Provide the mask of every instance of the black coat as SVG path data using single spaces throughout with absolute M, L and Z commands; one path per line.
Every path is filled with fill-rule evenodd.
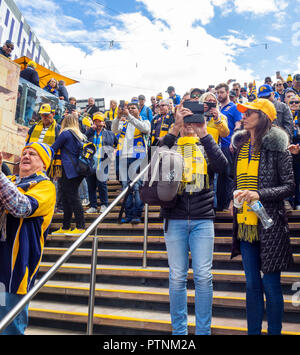
M 30 67 L 28 67 L 26 68 L 20 72 L 20 77 L 21 77 L 25 79 L 30 82 L 39 87 L 39 76 L 36 70 Z
M 216 216 L 213 208 L 214 198 L 213 183 L 214 173 L 221 173 L 226 168 L 227 160 L 220 148 L 216 143 L 210 134 L 199 140 L 202 146 L 203 144 L 206 159 L 208 164 L 209 185 L 210 187 L 199 192 L 189 193 L 185 193 L 182 195 L 178 195 L 175 207 L 170 209 L 164 208 L 161 211 L 162 217 L 168 219 L 212 219 Z M 164 138 L 162 144 L 167 145 L 170 149 L 176 142 L 176 137 L 171 134 L 167 134 Z
M 288 145 L 288 136 L 283 129 L 273 126 L 268 133 L 264 136 L 260 153 L 260 160 L 258 174 L 258 192 L 261 202 L 265 208 L 267 213 L 274 220 L 274 225 L 265 231 L 260 222 L 258 224 L 258 231 L 260 243 L 260 250 L 261 270 L 265 273 L 287 270 L 292 261 L 292 254 L 290 244 L 288 222 L 284 206 L 284 199 L 293 195 L 295 186 L 292 159 L 291 155 L 287 149 Z M 236 190 L 236 179 L 237 159 L 240 148 L 246 140 L 246 131 L 240 131 L 232 137 L 232 144 L 237 147 L 235 158 L 234 171 L 235 175 L 234 186 Z M 237 222 L 237 209 L 234 207 L 233 235 L 232 250 L 232 258 L 240 254 L 240 244 L 237 238 L 238 225 Z

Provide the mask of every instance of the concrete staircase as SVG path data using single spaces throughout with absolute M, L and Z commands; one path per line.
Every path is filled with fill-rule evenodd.
M 94 334 L 139 334 L 143 335 L 170 334 L 171 330 L 169 310 L 167 253 L 164 242 L 162 226 L 158 207 L 150 207 L 147 268 L 142 269 L 143 247 L 143 233 L 144 225 L 116 224 L 120 206 L 117 206 L 107 217 L 98 230 L 99 240 L 94 326 Z M 58 271 L 54 277 L 43 287 L 30 304 L 29 311 L 30 323 L 26 334 L 84 334 L 86 330 L 88 307 L 90 268 L 92 248 L 92 235 L 83 244 Z M 245 302 L 245 278 L 240 257 L 230 260 L 232 220 L 227 212 L 218 212 L 215 224 L 215 241 L 213 270 L 214 288 L 212 334 L 247 334 Z M 289 215 L 289 219 L 295 264 L 288 272 L 284 272 L 281 277 L 284 294 L 284 315 L 283 334 L 300 334 L 300 298 L 296 293 L 300 288 L 296 283 L 300 281 L 300 211 L 292 211 Z M 47 240 L 39 274 L 43 275 L 77 238 L 50 234 Z M 190 269 L 188 285 L 189 333 L 193 335 L 195 326 L 194 306 L 193 273 Z M 121 187 L 117 181 L 108 182 L 110 202 L 120 193 Z M 62 214 L 55 214 L 50 231 L 58 229 L 62 220 Z M 96 218 L 97 214 L 86 214 L 87 226 Z M 265 333 L 268 325 L 264 324 Z

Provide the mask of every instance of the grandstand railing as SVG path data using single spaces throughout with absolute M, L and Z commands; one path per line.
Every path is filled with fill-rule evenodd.
M 48 271 L 41 278 L 35 285 L 21 300 L 12 310 L 8 312 L 4 318 L 0 322 L 0 333 L 14 320 L 23 309 L 56 272 L 59 268 L 86 239 L 88 237 L 94 232 L 91 263 L 90 289 L 89 292 L 88 317 L 87 324 L 87 335 L 93 335 L 93 329 L 94 309 L 95 297 L 96 274 L 97 264 L 98 236 L 98 231 L 99 225 L 110 212 L 126 194 L 129 188 L 133 188 L 134 184 L 141 179 L 150 166 L 150 164 L 145 167 L 142 170 L 111 204 L 108 207 L 86 230 L 70 247 Z M 147 262 L 147 257 L 146 259 L 147 249 L 148 219 L 148 206 L 146 204 L 145 209 L 144 245 L 143 266 L 145 269 Z

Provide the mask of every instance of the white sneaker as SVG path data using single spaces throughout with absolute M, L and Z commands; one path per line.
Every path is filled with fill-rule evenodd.
M 93 207 L 91 207 L 85 212 L 88 213 L 97 213 L 97 209 Z
M 82 206 L 88 206 L 89 204 L 89 200 L 87 199 L 83 199 L 82 202 Z
M 295 210 L 300 210 L 300 205 L 296 205 Z
M 100 212 L 101 213 L 102 213 L 108 208 L 104 205 L 101 205 Z

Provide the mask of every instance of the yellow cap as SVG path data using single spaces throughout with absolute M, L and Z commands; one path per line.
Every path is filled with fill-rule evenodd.
M 91 127 L 92 126 L 90 118 L 86 116 L 86 118 L 85 116 L 82 120 L 82 124 L 88 127 Z
M 277 118 L 277 113 L 275 107 L 273 103 L 267 99 L 264 99 L 260 98 L 250 102 L 249 102 L 242 104 L 237 104 L 237 108 L 239 112 L 245 113 L 248 109 L 259 110 L 265 113 L 272 122 Z
M 39 112 L 39 114 L 50 114 L 52 112 L 51 107 L 49 104 L 45 104 L 41 105 Z
M 30 66 L 34 68 L 38 67 L 37 66 L 37 64 L 33 61 L 29 61 L 28 64 L 28 66 Z
M 94 114 L 93 117 L 93 121 L 97 119 L 101 121 L 104 121 L 105 119 L 104 114 L 100 112 L 98 112 Z
M 293 81 L 293 79 L 291 75 L 292 74 L 289 74 L 286 81 L 289 82 Z

